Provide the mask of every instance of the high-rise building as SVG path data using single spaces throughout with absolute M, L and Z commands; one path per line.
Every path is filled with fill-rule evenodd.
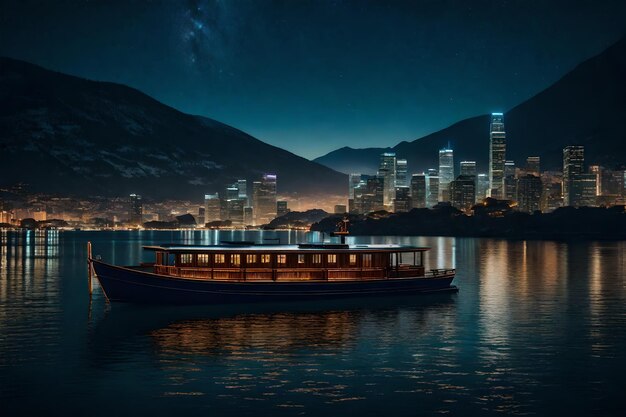
M 239 197 L 239 191 L 237 185 L 237 183 L 234 184 L 226 188 L 225 197 L 226 195 L 226 200 L 238 199 Z
M 231 221 L 233 226 L 238 226 L 243 225 L 244 221 L 244 213 L 245 199 L 235 198 L 233 199 L 228 199 L 222 200 L 222 214 L 221 216 L 222 220 L 227 220 Z
M 541 177 L 530 174 L 528 174 L 517 179 L 517 198 L 519 211 L 522 211 L 531 213 L 541 209 L 541 203 L 543 188 Z
M 411 208 L 422 208 L 426 207 L 427 199 L 427 176 L 424 174 L 413 174 L 411 178 L 410 192 L 411 196 Z
M 571 199 L 570 187 L 571 183 L 576 176 L 584 173 L 584 146 L 568 146 L 563 149 L 563 180 L 562 185 L 564 206 L 573 205 Z
M 449 195 L 448 190 L 450 182 L 454 180 L 454 166 L 453 149 L 445 148 L 439 151 L 439 177 L 438 200 L 441 201 L 449 201 Z
M 255 216 L 255 224 L 258 225 L 267 224 L 276 217 L 277 185 L 277 176 L 274 174 L 263 174 L 261 181 L 255 181 L 253 184 L 253 205 Z
M 461 161 L 460 164 L 460 175 L 467 176 L 471 176 L 475 177 L 477 176 L 477 172 L 476 161 Z
M 253 225 L 254 223 L 254 212 L 253 207 L 249 206 L 245 206 L 247 207 L 244 207 L 244 225 Z
M 361 177 L 362 177 L 360 173 L 352 173 L 350 174 L 349 175 L 349 199 L 354 199 L 354 188 L 356 188 L 361 183 L 362 179 Z
M 247 182 L 245 179 L 241 179 L 237 181 L 238 195 L 239 199 L 244 199 L 247 203 L 248 198 L 247 187 Z
M 571 176 L 568 190 L 569 196 L 568 205 L 576 207 L 591 206 L 596 206 L 597 197 L 596 192 L 596 174 L 576 174 Z
M 489 178 L 488 174 L 484 173 L 477 174 L 476 187 L 476 203 L 481 202 L 488 196 L 489 184 Z
M 395 196 L 396 176 L 397 162 L 395 153 L 382 153 L 380 159 L 380 163 L 377 176 L 382 177 L 384 184 L 384 205 L 386 209 L 391 210 Z
M 354 190 L 353 212 L 361 214 L 366 214 L 371 212 L 385 209 L 384 202 L 384 177 L 374 176 L 376 177 L 371 177 L 364 181 L 357 187 Z
M 529 156 L 526 160 L 526 173 L 531 175 L 540 176 L 541 173 L 540 168 L 540 157 L 538 156 Z
M 339 204 L 341 205 L 335 205 L 334 208 L 334 214 L 344 214 L 347 212 L 347 208 L 346 205 Z
M 288 207 L 288 202 L 283 200 L 279 200 L 281 201 L 277 201 L 277 208 L 276 206 L 277 213 L 277 217 L 281 217 L 291 211 Z
M 409 187 L 408 170 L 408 164 L 406 159 L 397 159 L 396 164 L 396 187 Z
M 475 203 L 475 176 L 469 176 L 459 175 L 457 179 L 451 182 L 449 187 L 450 197 L 450 202 L 452 206 L 462 210 L 469 210 Z
M 516 200 L 516 187 L 517 189 L 516 180 L 516 169 L 514 161 L 505 161 L 504 176 L 504 193 L 503 198 L 507 200 Z
M 143 208 L 142 197 L 137 194 L 130 194 L 129 199 L 129 223 L 133 225 L 139 225 L 143 224 Z
M 429 174 L 427 178 L 427 207 L 430 208 L 436 206 L 439 200 L 439 175 L 433 175 Z
M 218 192 L 213 194 L 206 194 L 204 197 L 204 206 L 205 224 L 213 221 L 217 221 L 221 220 L 221 205 Z
M 397 213 L 404 212 L 408 212 L 411 208 L 410 187 L 396 187 L 394 200 L 393 207 L 393 212 Z
M 489 168 L 489 197 L 502 199 L 504 196 L 504 169 L 506 150 L 506 137 L 503 113 L 492 113 L 491 117 L 490 130 Z

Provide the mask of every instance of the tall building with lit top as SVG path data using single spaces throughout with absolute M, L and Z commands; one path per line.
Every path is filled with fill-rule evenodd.
M 396 187 L 409 187 L 408 168 L 408 164 L 406 159 L 397 159 L 396 164 Z
M 563 149 L 563 183 L 562 181 L 563 199 L 564 205 L 568 206 L 572 205 L 570 188 L 571 184 L 575 177 L 584 173 L 584 146 L 568 146 Z
M 130 194 L 129 199 L 129 223 L 133 225 L 141 225 L 143 222 L 143 208 L 142 197 L 137 194 Z
M 213 221 L 217 221 L 221 220 L 221 204 L 218 192 L 213 194 L 205 194 L 204 199 L 204 220 L 206 224 Z
M 253 205 L 256 225 L 267 224 L 276 217 L 277 211 L 277 176 L 274 174 L 263 174 L 261 181 L 255 181 L 253 184 Z
M 541 203 L 543 188 L 541 177 L 530 174 L 526 175 L 521 177 L 517 181 L 517 192 L 516 190 L 518 205 L 518 209 L 521 211 L 532 213 L 541 209 Z
M 396 175 L 397 164 L 396 153 L 382 153 L 380 159 L 380 163 L 378 171 L 378 176 L 382 178 L 384 182 L 383 189 L 384 205 L 387 210 L 393 210 L 393 201 L 395 197 Z
M 517 186 L 516 181 L 516 169 L 514 161 L 505 161 L 504 178 L 504 191 L 503 198 L 507 200 L 516 200 L 516 190 Z
M 482 202 L 488 195 L 489 185 L 489 178 L 488 174 L 484 173 L 477 174 L 476 187 L 476 203 Z
M 454 164 L 453 149 L 445 148 L 439 151 L 439 170 L 438 199 L 440 201 L 449 201 L 449 185 L 454 179 Z
M 506 137 L 503 113 L 492 113 L 490 125 L 489 165 L 489 196 L 495 198 L 504 199 L 504 171 L 506 152 Z
M 540 176 L 540 157 L 536 156 L 529 156 L 526 160 L 526 173 L 531 175 Z

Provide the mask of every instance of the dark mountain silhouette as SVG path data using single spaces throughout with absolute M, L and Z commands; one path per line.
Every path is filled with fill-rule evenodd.
M 217 191 L 237 178 L 258 179 L 265 171 L 278 174 L 278 192 L 298 192 L 302 194 L 333 193 L 347 193 L 347 179 L 345 175 L 276 147 L 266 144 L 239 130 L 207 118 L 185 114 L 163 104 L 136 90 L 120 84 L 92 81 L 51 71 L 22 61 L 0 57 L 0 183 L 5 185 L 19 182 L 28 183 L 29 190 L 70 195 L 98 195 L 113 196 L 136 192 L 155 199 L 170 198 L 199 199 L 205 192 Z
M 507 158 L 515 161 L 518 166 L 524 163 L 527 156 L 541 156 L 542 168 L 556 168 L 562 166 L 562 148 L 567 145 L 585 145 L 585 161 L 610 166 L 626 163 L 626 37 L 609 48 L 579 65 L 547 89 L 505 113 L 505 122 L 507 134 Z M 394 151 L 399 157 L 408 158 L 410 171 L 418 172 L 438 165 L 438 151 L 450 142 L 455 152 L 455 162 L 466 160 L 478 161 L 480 171 L 488 172 L 489 115 L 482 115 L 461 121 L 447 128 L 411 142 L 402 142 L 392 148 L 376 148 L 360 149 L 342 148 L 314 160 L 344 173 L 355 172 L 371 173 L 376 170 L 381 152 Z

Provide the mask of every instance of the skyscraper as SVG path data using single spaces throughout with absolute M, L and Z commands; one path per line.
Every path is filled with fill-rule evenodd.
M 570 186 L 576 176 L 584 173 L 584 146 L 568 146 L 563 149 L 563 180 L 562 185 L 564 206 L 572 205 L 570 199 L 571 199 Z
M 452 149 L 444 148 L 439 151 L 439 178 L 438 201 L 449 201 L 449 196 L 448 189 L 450 182 L 454 180 L 454 164 L 453 151 Z
M 356 213 L 364 214 L 375 211 L 382 210 L 385 208 L 383 203 L 384 197 L 384 178 L 377 176 L 375 177 L 371 177 L 364 181 L 357 187 L 354 190 L 354 199 L 352 211 Z
M 396 176 L 397 162 L 395 153 L 383 153 L 381 155 L 378 176 L 382 178 L 384 182 L 383 189 L 384 205 L 387 210 L 392 210 L 393 202 L 395 196 Z
M 427 208 L 431 208 L 438 204 L 439 198 L 439 175 L 429 173 L 427 180 Z
M 281 201 L 277 201 L 277 209 L 276 207 L 277 213 L 277 217 L 281 217 L 291 211 L 288 207 L 288 202 L 283 200 L 279 200 Z
M 247 182 L 245 179 L 241 179 L 237 181 L 238 195 L 238 197 L 245 200 L 247 205 L 248 196 L 247 189 Z
M 516 190 L 519 211 L 522 211 L 531 213 L 541 209 L 541 201 L 543 189 L 541 178 L 532 174 L 528 174 L 517 179 L 517 192 Z
M 469 210 L 475 204 L 475 177 L 460 175 L 457 179 L 451 182 L 449 187 L 450 199 L 452 206 L 462 210 Z
M 460 164 L 460 175 L 477 177 L 476 176 L 477 174 L 476 161 L 461 161 Z
M 408 165 L 406 159 L 397 159 L 396 164 L 396 187 L 409 187 L 408 170 Z
M 256 225 L 267 224 L 276 217 L 276 211 L 277 207 L 276 203 L 277 193 L 277 176 L 274 174 L 263 174 L 261 181 L 255 181 L 253 184 L 253 205 Z
M 411 178 L 411 183 L 410 187 L 411 191 L 411 208 L 422 208 L 426 207 L 427 189 L 427 178 L 425 174 L 413 174 Z
M 596 174 L 586 174 L 577 174 L 573 175 L 569 182 L 569 198 L 568 205 L 576 207 L 580 207 L 587 206 L 587 207 L 596 206 L 597 197 L 596 192 Z
M 489 182 L 489 178 L 488 174 L 484 173 L 477 174 L 476 187 L 476 203 L 481 202 L 488 196 Z
M 540 176 L 540 157 L 538 156 L 529 156 L 526 160 L 526 173 L 531 175 Z
M 516 169 L 514 161 L 505 161 L 504 176 L 504 191 L 503 198 L 507 200 L 516 200 L 516 187 L 517 189 L 516 180 Z
M 135 194 L 130 194 L 129 199 L 130 197 L 129 204 L 129 220 L 130 224 L 135 225 L 139 225 L 143 224 L 143 209 L 142 196 Z
M 394 200 L 393 207 L 393 212 L 397 213 L 404 212 L 408 212 L 411 208 L 410 187 L 396 187 Z
M 205 224 L 213 221 L 217 221 L 221 220 L 221 206 L 218 192 L 214 194 L 207 194 L 204 196 L 205 220 Z
M 350 174 L 349 175 L 349 199 L 353 199 L 354 197 L 354 188 L 355 188 L 360 185 L 361 179 L 361 174 L 359 173 L 352 173 Z
M 492 113 L 491 117 L 490 130 L 489 169 L 489 196 L 500 199 L 504 197 L 504 169 L 506 149 L 506 137 L 503 113 Z

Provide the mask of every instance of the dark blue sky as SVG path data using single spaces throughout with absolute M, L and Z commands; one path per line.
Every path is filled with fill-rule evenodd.
M 447 1 L 443 0 L 401 1 L 245 1 L 241 0 L 145 1 L 0 1 L 0 55 L 22 59 L 73 75 L 128 84 L 181 111 L 208 116 L 242 129 L 267 142 L 312 159 L 341 146 L 363 147 L 392 145 L 402 140 L 412 140 L 464 118 L 487 112 L 506 110 L 543 89 L 583 60 L 603 50 L 626 32 L 626 1 L 532 1 Z

